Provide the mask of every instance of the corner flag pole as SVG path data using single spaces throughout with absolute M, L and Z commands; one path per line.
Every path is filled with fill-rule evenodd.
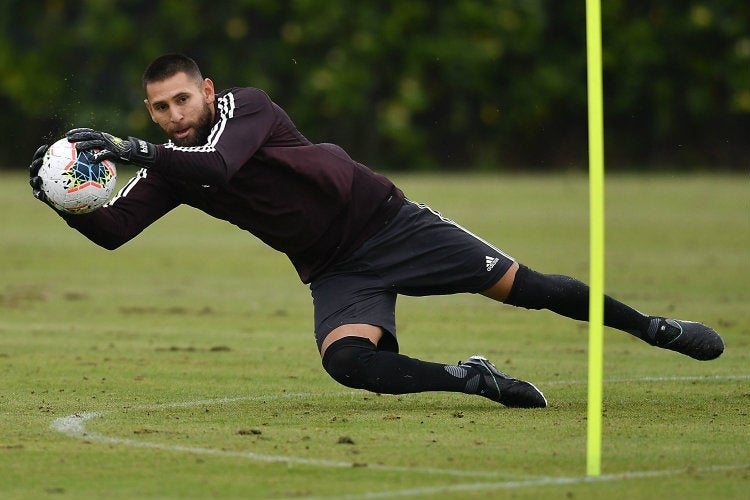
M 590 228 L 590 282 L 589 327 L 588 411 L 587 426 L 587 476 L 599 476 L 601 472 L 602 412 L 603 348 L 604 268 L 604 160 L 603 127 L 601 14 L 601 0 L 586 0 L 587 62 L 589 154 Z

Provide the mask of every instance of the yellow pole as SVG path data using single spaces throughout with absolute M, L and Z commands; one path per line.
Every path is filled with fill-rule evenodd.
M 597 476 L 601 474 L 602 408 L 603 348 L 604 244 L 604 166 L 602 72 L 601 7 L 600 0 L 586 0 L 588 99 L 590 220 L 590 277 L 589 334 L 588 404 L 587 435 L 587 476 Z

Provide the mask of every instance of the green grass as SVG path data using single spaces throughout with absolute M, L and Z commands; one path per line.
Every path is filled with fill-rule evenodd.
M 544 312 L 519 310 L 473 296 L 398 299 L 401 352 L 424 359 L 454 363 L 476 352 L 487 354 L 502 370 L 537 383 L 551 402 L 545 410 L 509 410 L 482 398 L 444 393 L 392 396 L 353 391 L 336 384 L 322 370 L 312 335 L 312 311 L 308 289 L 299 283 L 290 264 L 249 235 L 188 208 L 180 208 L 115 253 L 96 248 L 32 198 L 23 175 L 1 174 L 12 205 L 1 214 L 0 310 L 0 495 L 4 498 L 250 498 L 311 497 L 393 498 L 402 496 L 487 498 L 745 498 L 750 484 L 750 279 L 750 183 L 741 175 L 607 176 L 606 291 L 643 311 L 708 322 L 724 334 L 728 350 L 718 361 L 701 362 L 647 346 L 620 332 L 606 331 L 602 481 L 585 481 L 587 326 Z M 397 180 L 413 200 L 424 201 L 539 271 L 569 274 L 588 280 L 588 189 L 585 175 L 519 176 L 399 176 Z M 85 426 L 86 436 L 70 436 L 51 428 L 54 421 L 64 418 Z

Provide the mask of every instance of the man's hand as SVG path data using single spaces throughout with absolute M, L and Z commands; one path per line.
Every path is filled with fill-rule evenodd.
M 156 149 L 154 145 L 140 139 L 129 137 L 125 140 L 107 133 L 88 128 L 76 128 L 67 132 L 66 136 L 69 142 L 75 142 L 77 151 L 98 150 L 93 156 L 94 161 L 99 162 L 106 160 L 124 163 L 130 163 L 146 167 L 154 166 L 156 158 Z
M 34 154 L 29 168 L 29 184 L 31 184 L 33 196 L 37 199 L 48 204 L 46 195 L 42 189 L 42 179 L 38 174 L 43 162 L 44 156 L 48 148 L 47 144 L 40 146 Z

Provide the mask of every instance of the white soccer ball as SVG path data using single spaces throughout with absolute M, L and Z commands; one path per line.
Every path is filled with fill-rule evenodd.
M 56 209 L 73 214 L 87 213 L 97 209 L 106 203 L 110 198 L 115 189 L 116 183 L 116 169 L 114 163 L 106 160 L 101 162 L 93 162 L 91 158 L 93 154 L 91 151 L 80 152 L 76 150 L 75 143 L 71 143 L 64 137 L 49 147 L 43 158 L 43 162 L 38 174 L 42 179 L 42 189 L 48 200 Z

